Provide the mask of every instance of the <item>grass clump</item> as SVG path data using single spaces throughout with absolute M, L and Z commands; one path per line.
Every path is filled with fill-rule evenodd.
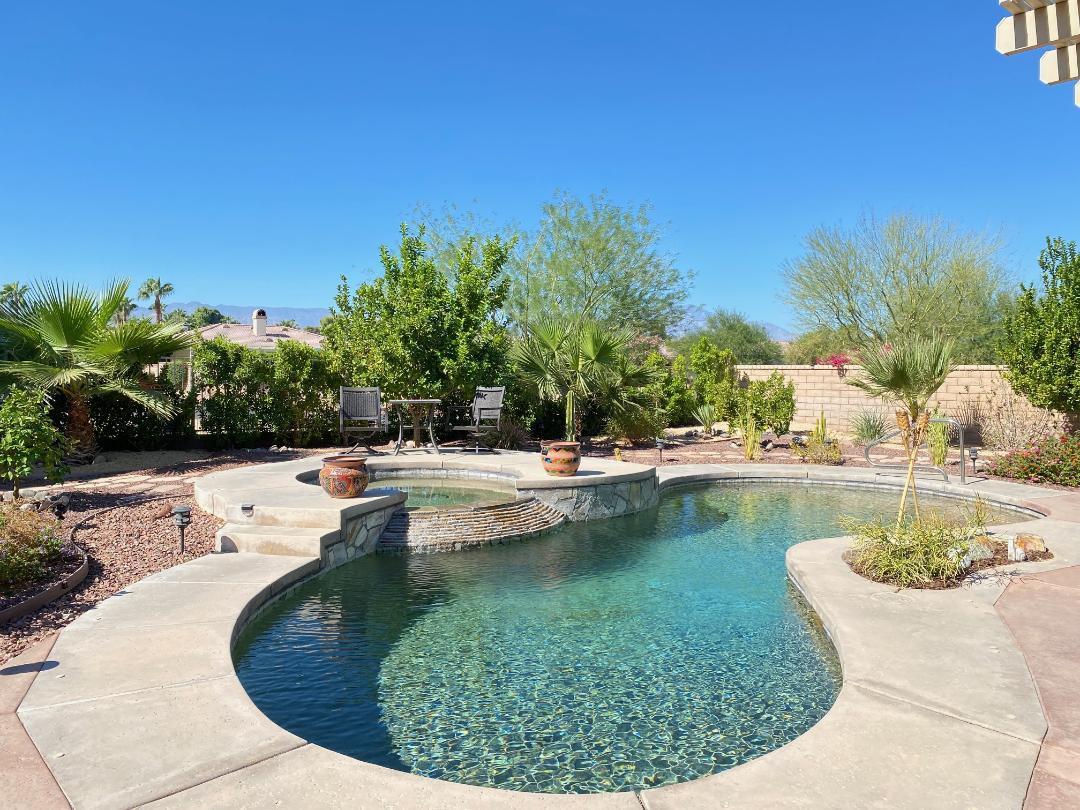
M 920 518 L 907 517 L 897 522 L 843 520 L 842 524 L 845 531 L 855 537 L 848 559 L 853 571 L 873 580 L 902 588 L 946 585 L 960 579 L 970 565 L 972 548 L 984 534 L 989 510 L 978 500 L 966 516 L 952 517 L 935 512 L 925 511 Z
M 850 424 L 851 432 L 857 445 L 865 446 L 877 440 L 886 434 L 890 429 L 890 423 L 885 414 L 875 410 L 862 410 L 853 415 Z
M 15 503 L 0 504 L 0 596 L 9 596 L 34 583 L 47 577 L 50 567 L 59 561 L 62 544 L 57 521 L 50 515 L 43 515 L 36 512 L 20 510 Z

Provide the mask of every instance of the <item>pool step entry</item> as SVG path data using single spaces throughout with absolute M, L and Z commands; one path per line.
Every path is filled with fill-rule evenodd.
M 565 522 L 567 517 L 560 511 L 533 498 L 525 498 L 509 503 L 441 510 L 413 509 L 401 509 L 394 514 L 379 539 L 376 550 L 380 552 L 430 552 L 459 550 L 480 546 L 504 543 L 545 532 Z
M 336 529 L 315 528 L 301 529 L 285 526 L 258 526 L 260 525 L 226 523 L 216 534 L 216 550 L 220 552 L 245 552 L 275 555 L 321 557 L 324 548 L 337 542 L 341 532 Z

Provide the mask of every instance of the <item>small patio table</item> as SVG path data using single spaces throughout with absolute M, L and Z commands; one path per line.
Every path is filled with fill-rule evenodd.
M 426 428 L 431 441 L 432 448 L 436 454 L 441 454 L 433 430 L 435 408 L 442 403 L 440 399 L 396 399 L 387 401 L 388 406 L 401 408 L 402 412 L 399 416 L 399 433 L 397 442 L 394 449 L 394 456 L 399 454 L 404 444 L 404 429 L 407 427 L 413 430 L 416 426 L 412 424 L 405 425 L 404 411 L 414 408 L 425 410 L 424 419 L 426 424 L 421 424 L 421 428 Z

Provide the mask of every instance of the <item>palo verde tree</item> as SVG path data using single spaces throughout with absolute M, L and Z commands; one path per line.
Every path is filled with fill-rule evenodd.
M 1035 405 L 1073 415 L 1080 414 L 1080 256 L 1076 243 L 1057 238 L 1048 240 L 1039 260 L 1043 281 L 1041 293 L 1032 286 L 1023 285 L 1013 313 L 1007 320 L 1000 354 L 1008 367 L 1007 378 L 1016 391 L 1025 395 Z

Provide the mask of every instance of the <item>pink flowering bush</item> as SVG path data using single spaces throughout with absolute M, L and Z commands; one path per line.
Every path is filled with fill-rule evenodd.
M 1080 435 L 1044 438 L 1023 450 L 1013 451 L 991 462 L 990 471 L 993 475 L 1023 480 L 1035 483 L 1051 483 L 1069 486 L 1080 486 Z

